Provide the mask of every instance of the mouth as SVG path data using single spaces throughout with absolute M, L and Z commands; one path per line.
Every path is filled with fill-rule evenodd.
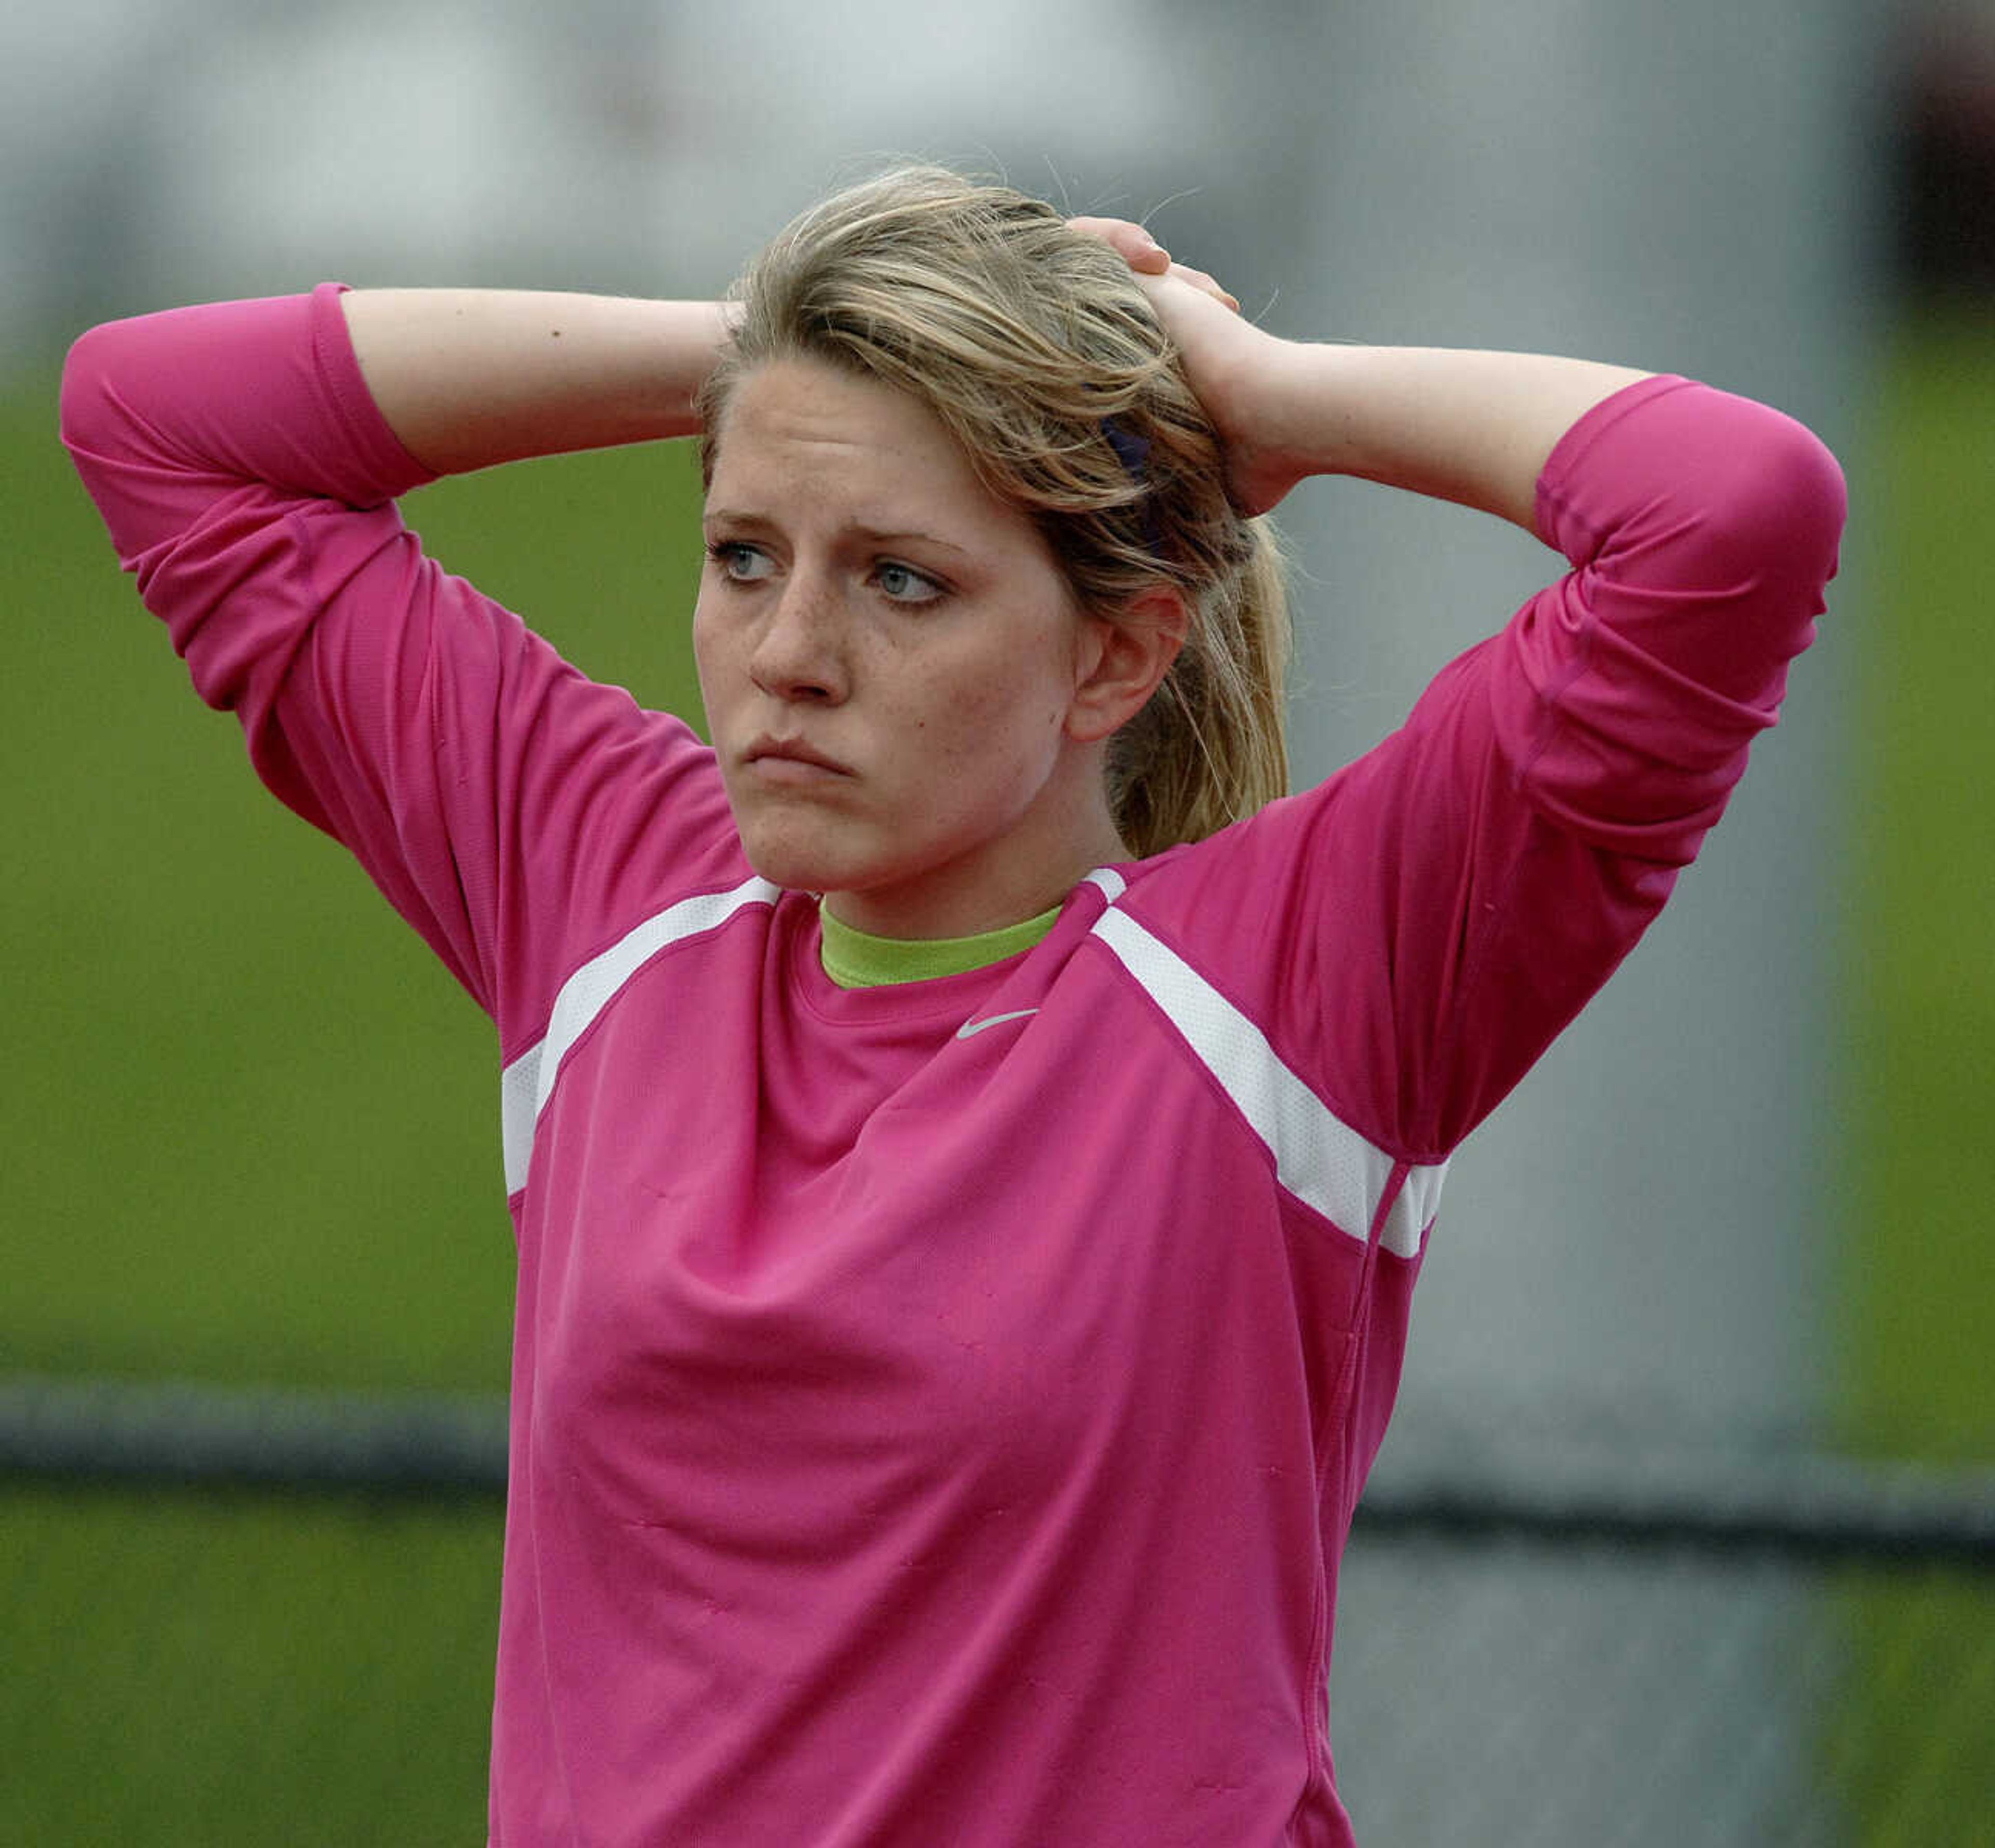
M 809 781 L 824 778 L 848 777 L 853 773 L 848 766 L 798 738 L 780 738 L 765 734 L 754 739 L 741 755 L 744 766 L 766 779 L 775 781 Z

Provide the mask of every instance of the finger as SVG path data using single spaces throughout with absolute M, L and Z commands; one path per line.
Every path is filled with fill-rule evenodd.
M 1186 266 L 1173 262 L 1169 266 L 1168 273 L 1186 282 L 1227 306 L 1236 314 L 1240 310 L 1240 303 L 1235 297 L 1209 273 Z
M 1163 274 L 1171 267 L 1169 255 L 1146 228 L 1130 221 L 1083 215 L 1067 221 L 1074 230 L 1103 239 L 1118 252 L 1133 269 L 1142 273 Z

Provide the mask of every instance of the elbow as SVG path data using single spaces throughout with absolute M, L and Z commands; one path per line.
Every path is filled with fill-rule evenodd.
M 1847 482 L 1840 464 L 1824 443 L 1804 425 L 1782 418 L 1790 435 L 1774 475 L 1782 534 L 1808 578 L 1818 591 L 1825 587 L 1837 571 L 1848 510 Z
M 1826 445 L 1804 425 L 1780 413 L 1754 403 L 1749 429 L 1737 433 L 1742 439 L 1729 447 L 1721 465 L 1726 478 L 1712 503 L 1722 509 L 1712 541 L 1718 550 L 1731 554 L 1732 572 L 1739 579 L 1778 580 L 1814 613 L 1820 613 L 1825 588 L 1836 573 L 1848 508 L 1847 487 L 1842 468 Z
M 91 328 L 72 343 L 64 362 L 60 385 L 58 428 L 62 441 L 80 463 L 84 456 L 107 453 L 118 447 L 117 427 L 122 420 L 114 382 L 122 344 L 118 335 L 122 324 L 113 322 Z

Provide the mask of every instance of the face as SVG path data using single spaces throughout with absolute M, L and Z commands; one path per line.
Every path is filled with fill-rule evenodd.
M 723 418 L 704 518 L 708 554 L 694 622 L 695 650 L 706 711 L 730 802 L 751 865 L 778 885 L 825 893 L 843 921 L 883 935 L 936 937 L 991 929 L 1049 907 L 1092 866 L 1119 849 L 1102 791 L 1101 721 L 1086 688 L 1101 667 L 1104 625 L 1084 619 L 1035 525 L 988 492 L 933 413 L 905 393 L 813 361 L 790 358 L 758 367 L 735 390 Z

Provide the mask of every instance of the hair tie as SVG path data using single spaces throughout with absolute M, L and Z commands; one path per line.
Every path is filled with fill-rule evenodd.
M 1149 439 L 1135 435 L 1122 429 L 1112 418 L 1102 419 L 1101 430 L 1133 482 L 1146 487 L 1142 471 L 1152 445 Z
M 1145 466 L 1152 446 L 1150 440 L 1123 430 L 1112 418 L 1104 417 L 1100 428 L 1133 485 L 1142 491 L 1144 534 L 1148 549 L 1159 562 L 1167 562 L 1162 529 Z

